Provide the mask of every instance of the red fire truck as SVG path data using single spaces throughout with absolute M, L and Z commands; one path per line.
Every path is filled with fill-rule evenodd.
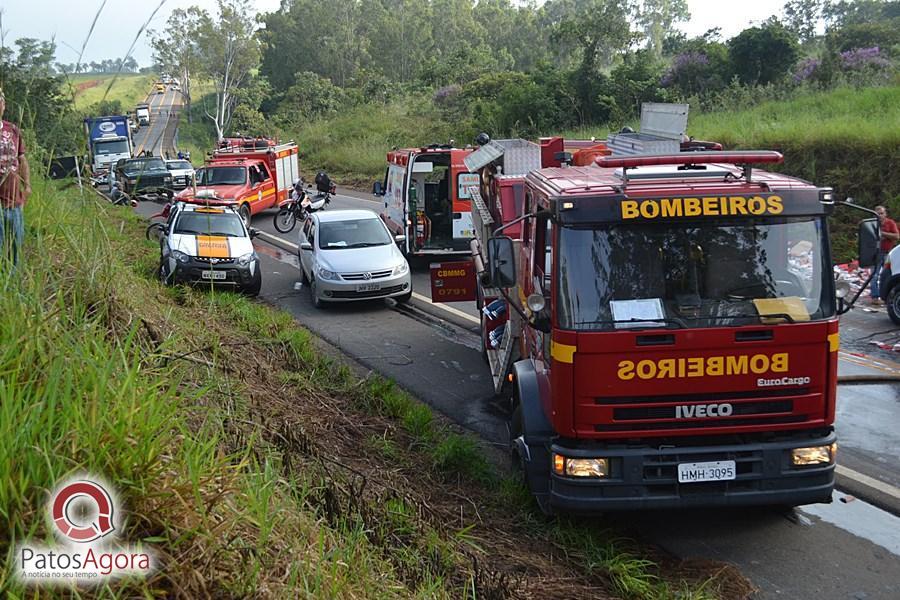
M 792 505 L 831 501 L 836 447 L 834 428 L 838 337 L 837 309 L 826 217 L 833 205 L 832 191 L 789 176 L 752 169 L 754 165 L 783 161 L 777 152 L 687 152 L 653 156 L 599 156 L 594 167 L 548 167 L 526 170 L 505 163 L 503 142 L 491 151 L 472 154 L 465 162 L 479 174 L 480 185 L 471 187 L 475 236 L 472 253 L 479 278 L 483 337 L 496 391 L 508 393 L 511 401 L 511 449 L 521 464 L 527 484 L 543 511 L 591 512 L 624 509 L 763 504 Z M 540 157 L 541 147 L 533 143 L 531 151 Z
M 277 206 L 279 202 L 288 198 L 295 178 L 299 178 L 298 147 L 294 142 L 273 145 L 264 140 L 259 149 L 232 145 L 216 150 L 203 167 L 197 170 L 195 177 L 196 187 L 189 187 L 178 194 L 176 199 L 185 200 L 200 198 L 211 203 L 217 201 L 233 205 L 248 225 L 251 216 L 269 208 Z

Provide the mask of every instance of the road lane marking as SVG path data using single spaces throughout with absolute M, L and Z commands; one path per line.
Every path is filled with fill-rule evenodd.
M 900 499 L 900 489 L 892 485 L 840 465 L 836 465 L 835 469 L 836 473 L 897 499 Z
M 853 364 L 881 371 L 895 375 L 900 375 L 900 366 L 869 356 L 861 357 L 845 351 L 839 351 L 839 358 Z
M 438 309 L 444 310 L 448 313 L 473 323 L 480 325 L 480 320 L 466 313 L 455 308 L 438 303 L 434 303 L 431 299 L 423 295 L 413 292 L 412 297 L 428 304 Z

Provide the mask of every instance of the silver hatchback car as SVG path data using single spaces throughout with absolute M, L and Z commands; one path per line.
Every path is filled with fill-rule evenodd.
M 333 210 L 314 213 L 307 218 L 300 232 L 299 255 L 303 283 L 308 285 L 314 306 L 320 308 L 328 303 L 390 297 L 399 302 L 408 302 L 412 294 L 411 278 L 408 262 L 396 245 L 401 239 L 393 237 L 379 217 L 370 210 Z

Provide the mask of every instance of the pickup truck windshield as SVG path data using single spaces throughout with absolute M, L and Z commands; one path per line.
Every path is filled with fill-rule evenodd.
M 197 181 L 198 185 L 240 185 L 246 183 L 246 168 L 242 167 L 206 167 L 197 171 Z
M 161 158 L 148 158 L 144 159 L 132 159 L 125 163 L 124 170 L 128 172 L 159 171 L 166 171 L 167 169 L 165 164 Z
M 779 219 L 622 225 L 593 229 L 559 228 L 558 260 L 559 266 L 558 320 L 561 328 L 581 330 L 604 330 L 632 327 L 643 317 L 640 327 L 708 327 L 749 325 L 764 322 L 765 315 L 788 314 L 794 321 L 827 319 L 835 314 L 833 283 L 824 244 L 823 223 L 819 218 Z
M 98 141 L 94 142 L 94 151 L 95 155 L 125 154 L 130 155 L 130 150 L 127 140 L 115 140 L 113 141 Z

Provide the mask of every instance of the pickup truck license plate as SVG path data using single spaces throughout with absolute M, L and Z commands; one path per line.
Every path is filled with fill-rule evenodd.
M 367 284 L 361 284 L 357 286 L 357 291 L 360 292 L 376 291 L 381 289 L 380 284 L 374 283 L 369 283 Z
M 678 465 L 678 479 L 679 483 L 684 483 L 733 480 L 736 478 L 736 472 L 735 461 L 712 461 L 714 462 L 683 463 Z
M 222 271 L 209 270 L 205 270 L 201 272 L 201 278 L 211 280 L 225 280 L 227 276 L 226 272 Z

